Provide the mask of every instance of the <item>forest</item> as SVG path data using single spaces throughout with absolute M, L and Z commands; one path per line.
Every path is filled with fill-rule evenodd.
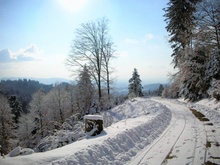
M 220 2 L 217 0 L 188 0 L 181 1 L 175 0 L 171 0 L 168 4 L 168 8 L 164 8 L 165 13 L 164 17 L 167 24 L 166 28 L 169 34 L 169 42 L 173 51 L 172 55 L 174 67 L 178 70 L 175 74 L 170 75 L 171 86 L 164 90 L 163 96 L 173 98 L 183 97 L 191 101 L 197 101 L 209 97 L 213 97 L 220 101 Z

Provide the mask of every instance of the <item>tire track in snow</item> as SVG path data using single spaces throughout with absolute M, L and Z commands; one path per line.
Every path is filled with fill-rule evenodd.
M 206 144 L 206 148 L 204 154 L 203 160 L 203 164 L 205 164 L 207 155 L 207 139 L 208 141 L 207 129 L 205 127 L 204 123 L 202 123 L 205 134 Z M 195 111 L 198 111 L 195 109 L 189 108 L 190 112 L 191 110 L 192 112 L 195 116 L 197 119 L 201 121 L 200 117 L 202 116 L 198 117 L 195 113 Z M 194 155 L 197 153 L 195 152 L 196 150 L 196 143 L 195 146 Z M 194 161 L 196 163 L 194 160 L 193 163 L 194 165 Z M 199 113 L 197 112 L 196 112 L 197 114 Z M 194 128 L 195 130 L 195 127 Z
M 204 163 L 206 158 L 204 155 L 205 155 L 206 145 L 206 131 L 204 127 L 204 124 L 199 121 L 188 109 L 186 106 L 178 104 L 179 103 L 174 102 L 171 100 L 155 100 L 169 107 L 172 113 L 177 112 L 179 112 L 179 114 L 185 115 L 186 127 L 182 134 L 179 138 L 175 143 L 176 143 L 173 147 L 171 151 L 168 155 L 163 164 L 175 164 L 175 165 L 179 162 L 185 162 L 185 164 L 202 164 Z
M 137 157 L 138 161 L 136 160 L 132 161 L 131 164 L 139 164 L 137 165 L 146 164 L 151 164 L 151 160 L 153 164 L 154 162 L 155 164 L 155 159 L 157 159 L 156 165 L 157 164 L 161 164 L 164 160 L 169 154 L 172 150 L 178 140 L 184 131 L 186 127 L 186 120 L 184 115 L 184 118 L 181 131 L 179 132 L 174 143 L 170 144 L 169 139 L 164 138 L 166 137 L 169 137 L 170 135 L 176 127 L 177 126 L 180 119 L 180 116 L 175 112 L 173 112 L 173 114 L 176 118 L 172 121 L 172 123 L 158 139 L 149 147 L 144 149 L 143 153 L 139 156 Z M 170 150 L 163 152 L 158 153 L 158 145 L 160 149 L 165 149 L 169 146 Z M 167 140 L 165 144 L 164 142 L 164 139 L 166 139 Z M 177 135 L 172 135 L 175 136 Z M 164 147 L 163 145 L 164 143 Z M 157 158 L 155 158 L 156 156 Z M 135 162 L 137 163 L 134 163 Z
M 167 158 L 168 157 L 169 157 L 171 152 L 173 151 L 174 147 L 181 136 L 186 128 L 186 119 L 185 115 L 183 115 L 184 117 L 184 125 L 182 129 L 182 130 L 178 136 L 178 137 L 172 147 L 170 151 L 169 152 L 169 153 L 163 161 L 164 163 L 165 161 Z
M 191 113 L 187 114 L 189 115 L 185 114 L 186 123 L 185 128 L 185 129 L 179 137 L 178 141 L 176 141 L 172 149 L 167 157 L 164 161 L 163 164 L 177 164 L 177 162 L 186 162 L 186 164 L 196 164 L 194 165 L 200 164 L 204 164 L 205 160 L 205 147 L 206 135 L 204 125 L 199 122 Z M 187 108 L 185 111 L 188 112 Z M 187 119 L 186 116 L 186 115 L 187 115 Z

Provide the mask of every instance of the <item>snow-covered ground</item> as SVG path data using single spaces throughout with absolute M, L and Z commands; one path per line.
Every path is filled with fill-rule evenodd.
M 220 103 L 216 104 L 208 100 L 194 104 L 187 103 L 182 100 L 170 100 L 158 98 L 136 98 L 116 107 L 103 115 L 107 126 L 101 134 L 94 137 L 84 138 L 78 141 L 60 148 L 42 153 L 36 153 L 29 155 L 14 157 L 10 157 L 0 158 L 0 165 L 23 164 L 74 164 L 113 164 L 115 165 L 126 164 L 203 164 L 209 161 L 220 165 L 220 121 L 219 112 Z M 210 121 L 201 121 L 192 113 L 192 109 L 203 113 Z

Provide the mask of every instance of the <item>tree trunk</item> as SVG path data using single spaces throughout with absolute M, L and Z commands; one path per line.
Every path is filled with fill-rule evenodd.
M 110 78 L 108 68 L 107 69 L 107 90 L 108 96 L 108 100 L 110 100 Z

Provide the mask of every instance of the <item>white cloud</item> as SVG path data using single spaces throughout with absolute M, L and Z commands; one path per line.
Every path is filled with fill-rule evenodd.
M 61 55 L 46 56 L 44 53 L 42 60 L 34 60 L 14 62 L 16 61 L 15 59 L 13 62 L 3 63 L 0 64 L 0 73 L 1 77 L 26 77 L 45 78 L 57 77 L 60 78 L 66 78 L 68 79 L 71 74 L 67 69 L 64 62 L 66 57 Z
M 14 52 L 9 49 L 6 49 L 0 50 L 0 62 L 13 62 L 18 61 L 16 62 L 25 61 L 32 61 L 37 59 L 36 56 L 40 53 L 41 53 L 40 49 L 35 45 L 32 44 L 32 45 L 27 46 L 26 48 L 22 48 Z
M 32 44 L 33 45 L 30 45 L 25 48 L 23 48 L 13 53 L 13 55 L 16 59 L 20 56 L 25 57 L 32 57 L 32 58 L 36 57 L 36 55 L 40 53 L 40 50 L 37 46 Z

